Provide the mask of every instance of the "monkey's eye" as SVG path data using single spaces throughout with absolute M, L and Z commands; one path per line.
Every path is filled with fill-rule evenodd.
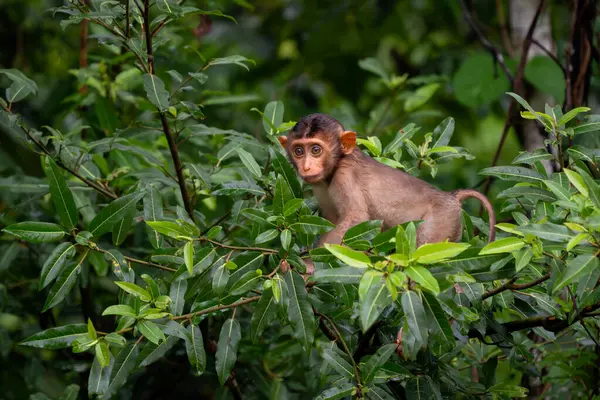
M 294 150 L 294 154 L 296 157 L 300 157 L 303 156 L 304 152 L 303 148 L 301 147 L 295 147 Z
M 317 145 L 313 145 L 311 148 L 311 151 L 312 155 L 319 156 L 317 155 L 321 154 L 322 150 L 321 146 Z

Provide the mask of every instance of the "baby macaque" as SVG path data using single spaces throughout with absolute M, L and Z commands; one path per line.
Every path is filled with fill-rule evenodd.
M 340 244 L 346 231 L 354 225 L 369 220 L 382 220 L 384 230 L 409 221 L 424 220 L 417 229 L 417 245 L 439 242 L 444 240 L 459 241 L 462 235 L 460 219 L 461 202 L 470 196 L 479 199 L 488 211 L 490 223 L 489 243 L 495 238 L 495 217 L 492 205 L 484 195 L 474 190 L 441 191 L 424 181 L 404 172 L 378 162 L 362 152 L 356 145 L 356 133 L 344 129 L 340 122 L 324 114 L 311 114 L 299 120 L 288 136 L 279 137 L 280 143 L 286 150 L 290 160 L 302 179 L 311 185 L 324 218 L 336 224 L 336 228 L 320 237 L 319 244 Z

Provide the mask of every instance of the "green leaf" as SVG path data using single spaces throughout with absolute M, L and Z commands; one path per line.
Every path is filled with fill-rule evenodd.
M 439 88 L 441 85 L 438 83 L 433 83 L 420 87 L 412 94 L 407 98 L 404 107 L 405 111 L 410 113 L 420 107 L 427 103 Z
M 263 125 L 265 132 L 269 135 L 273 135 L 277 132 L 277 127 L 283 123 L 284 108 L 284 104 L 280 101 L 273 101 L 268 103 L 265 107 L 263 117 Z
M 495 63 L 493 57 L 488 53 L 481 50 L 470 56 L 464 58 L 453 78 L 452 83 L 457 100 L 461 103 L 473 109 L 480 107 L 497 100 L 510 87 L 510 83 L 506 77 Z
M 437 281 L 433 276 L 426 268 L 419 266 L 415 266 L 409 267 L 402 271 L 407 275 L 413 280 L 419 284 L 424 288 L 432 292 L 437 295 L 440 293 L 440 289 L 439 285 Z
M 120 388 L 125 384 L 130 373 L 132 372 L 136 365 L 136 361 L 139 351 L 139 346 L 136 342 L 135 344 L 131 344 L 122 349 L 117 356 L 112 368 L 109 387 L 107 389 L 105 395 L 106 398 L 110 398 L 117 393 Z
M 531 234 L 536 236 L 540 238 L 555 242 L 568 242 L 573 236 L 567 227 L 547 222 L 542 224 L 530 224 L 518 227 L 517 230 L 524 234 Z
M 271 241 L 277 237 L 279 236 L 279 231 L 276 229 L 270 229 L 266 231 L 259 234 L 255 239 L 255 243 L 258 244 L 266 243 Z
M 365 274 L 364 283 L 361 279 L 359 290 L 359 312 L 362 331 L 366 332 L 372 324 L 376 322 L 379 316 L 385 307 L 391 304 L 392 300 L 383 280 L 381 278 L 381 273 L 368 273 L 372 270 L 368 270 Z
M 566 189 L 559 183 L 554 181 L 548 180 L 544 180 L 544 184 L 555 194 L 558 200 L 565 201 L 570 201 L 571 196 L 570 192 Z
M 522 398 L 527 397 L 528 390 L 526 388 L 514 385 L 502 383 L 493 386 L 488 389 L 489 392 L 494 393 L 499 396 L 511 398 Z
M 59 217 L 61 224 L 68 229 L 72 229 L 77 225 L 78 219 L 78 211 L 72 194 L 62 173 L 62 172 L 51 157 L 44 157 L 44 171 L 49 181 L 49 188 L 53 203 Z
M 187 269 L 190 275 L 192 275 L 194 266 L 194 250 L 193 243 L 192 241 L 188 241 L 184 246 L 184 261 Z
M 291 188 L 295 198 L 304 198 L 302 187 L 299 180 L 297 175 L 290 163 L 284 155 L 277 151 L 270 149 L 271 156 L 273 167 L 277 174 L 283 176 L 289 187 Z
M 515 93 L 509 92 L 505 93 L 512 97 L 527 110 L 540 122 L 543 124 L 547 123 L 547 121 L 545 121 L 540 117 L 540 113 L 535 112 L 528 102 L 522 98 L 522 97 Z
M 110 362 L 111 355 L 107 346 L 106 342 L 102 341 L 101 341 L 96 344 L 95 349 L 95 354 L 102 368 L 109 366 Z
M 441 122 L 434 130 L 432 136 L 432 145 L 429 147 L 434 148 L 443 147 L 448 145 L 451 139 L 454 132 L 455 122 L 452 117 L 448 117 Z
M 50 290 L 42 311 L 44 312 L 60 303 L 70 292 L 77 280 L 77 277 L 81 269 L 80 267 L 80 263 L 73 263 L 66 267 L 65 267 Z
M 518 153 L 520 154 L 514 158 L 511 164 L 521 164 L 534 165 L 537 161 L 548 160 L 554 159 L 554 156 L 543 149 L 537 149 L 533 152 L 528 152 L 526 151 Z
M 578 171 L 584 182 L 584 183 L 588 190 L 588 194 L 590 199 L 596 208 L 600 208 L 600 186 L 588 173 L 588 172 L 579 167 L 575 167 L 577 171 Z
M 394 400 L 395 398 L 390 392 L 386 385 L 380 386 L 370 386 L 368 391 L 366 395 L 367 400 Z
M 308 297 L 303 278 L 296 271 L 289 271 L 285 276 L 285 281 L 289 294 L 288 319 L 292 326 L 294 335 L 301 343 L 306 350 L 310 347 L 314 339 L 314 314 L 310 303 Z
M 590 132 L 594 132 L 600 130 L 600 122 L 590 122 L 592 123 L 587 123 L 579 125 L 573 128 L 574 134 L 577 135 Z
M 448 348 L 454 348 L 456 340 L 451 326 L 448 319 L 448 315 L 443 310 L 436 296 L 428 292 L 422 292 L 423 296 L 422 299 L 427 317 L 428 326 L 431 333 L 437 337 L 443 342 L 448 344 Z
M 362 69 L 372 73 L 380 77 L 386 84 L 389 83 L 390 79 L 389 75 L 384 66 L 382 62 L 378 58 L 370 57 L 359 60 L 358 65 Z
M 7 226 L 2 231 L 10 234 L 27 242 L 36 243 L 42 243 L 55 241 L 60 239 L 65 235 L 65 231 L 61 226 L 56 224 L 43 222 L 28 221 L 26 222 L 21 222 Z
M 325 390 L 313 399 L 316 400 L 334 400 L 345 399 L 349 397 L 354 392 L 355 388 L 353 384 L 349 382 L 344 382 Z
M 251 322 L 251 337 L 253 343 L 258 343 L 265 328 L 269 326 L 276 316 L 276 304 L 272 290 L 263 290 L 261 297 L 256 304 L 252 313 Z
M 87 336 L 88 329 L 87 324 L 71 324 L 45 330 L 37 333 L 23 340 L 19 345 L 48 349 L 53 350 L 70 347 L 74 340 L 83 338 Z
M 157 232 L 169 237 L 173 238 L 177 238 L 183 236 L 187 237 L 192 236 L 192 233 L 180 225 L 175 222 L 169 221 L 145 221 L 149 226 Z
M 418 263 L 425 264 L 430 264 L 442 261 L 443 260 L 454 257 L 461 253 L 471 246 L 470 244 L 464 243 L 442 242 L 437 243 L 425 244 L 421 246 L 410 256 L 415 259 Z
M 590 108 L 586 107 L 577 107 L 573 109 L 564 114 L 562 118 L 558 121 L 557 126 L 561 127 L 561 126 L 565 125 L 581 113 L 587 112 L 591 110 Z
M 479 255 L 495 254 L 504 253 L 510 253 L 518 250 L 525 246 L 525 242 L 521 239 L 516 237 L 507 237 L 505 238 L 499 239 L 485 246 L 479 253 Z
M 212 288 L 215 295 L 219 296 L 223 294 L 227 286 L 230 274 L 228 268 L 226 268 L 225 263 L 221 263 L 221 264 L 217 266 L 212 278 Z
M 346 264 L 352 267 L 359 268 L 366 268 L 372 264 L 368 256 L 362 252 L 354 250 L 344 246 L 334 244 L 330 244 L 326 243 L 324 247 L 340 260 Z
M 441 400 L 441 397 L 432 380 L 430 376 L 424 375 L 416 376 L 409 379 L 406 384 L 405 390 L 406 400 Z
M 283 215 L 287 217 L 293 215 L 297 210 L 301 208 L 305 201 L 304 199 L 295 198 L 286 202 L 283 208 Z
M 282 214 L 286 203 L 295 197 L 291 188 L 288 184 L 285 179 L 283 175 L 278 175 L 276 180 L 275 187 L 275 192 L 273 202 L 273 210 L 274 214 Z
M 241 277 L 232 285 L 230 290 L 230 294 L 234 296 L 243 294 L 256 287 L 258 283 L 262 279 L 262 275 L 256 273 L 256 271 L 248 271 Z
M 526 65 L 524 71 L 525 79 L 531 83 L 540 92 L 552 95 L 556 101 L 556 104 L 561 104 L 564 102 L 566 85 L 565 76 L 560 66 L 553 60 L 550 57 L 538 55 L 529 60 Z
M 213 59 L 208 62 L 206 66 L 221 65 L 234 64 L 242 67 L 249 71 L 248 66 L 243 63 L 247 63 L 256 64 L 253 60 L 247 58 L 240 55 L 233 55 L 226 57 Z
M 389 359 L 393 354 L 397 348 L 397 344 L 393 343 L 391 344 L 383 345 L 377 349 L 376 353 L 371 356 L 367 362 L 361 365 L 362 379 L 365 384 L 372 382 L 375 377 L 375 375 L 378 371 Z
M 179 339 L 177 336 L 169 336 L 166 340 L 157 345 L 151 342 L 149 342 L 144 346 L 140 352 L 136 362 L 140 367 L 144 367 L 149 365 L 163 358 L 170 349 L 176 344 Z
M 347 361 L 338 353 L 329 349 L 324 349 L 322 354 L 324 359 L 328 364 L 332 366 L 334 370 L 344 377 L 348 379 L 352 379 L 354 375 L 353 368 L 351 364 Z
M 297 232 L 302 233 L 314 235 L 325 233 L 333 229 L 336 226 L 329 221 L 321 217 L 317 216 L 308 215 L 304 215 L 299 218 L 299 222 L 291 224 L 289 228 Z
M 557 200 L 556 196 L 552 193 L 547 190 L 538 187 L 530 186 L 515 186 L 501 192 L 496 196 L 499 198 L 514 198 L 521 197 L 525 198 L 529 200 L 536 200 L 549 202 L 553 202 Z
M 103 316 L 108 315 L 118 315 L 123 316 L 136 317 L 137 315 L 135 311 L 135 309 L 128 305 L 124 305 L 120 304 L 121 305 L 113 305 L 108 307 L 104 310 L 102 314 Z
M 342 267 L 340 268 L 334 268 L 322 269 L 315 271 L 312 279 L 319 284 L 324 283 L 358 284 L 363 275 L 364 270 L 353 267 Z
M 281 232 L 280 237 L 280 239 L 282 246 L 285 251 L 289 251 L 290 246 L 292 241 L 292 234 L 290 230 L 289 229 L 285 229 Z
M 88 229 L 95 237 L 111 230 L 114 225 L 128 213 L 131 206 L 135 204 L 146 195 L 146 191 L 140 191 L 138 192 L 127 195 L 115 200 L 101 210 L 91 222 Z
M 228 378 L 231 371 L 235 365 L 239 343 L 241 339 L 241 327 L 238 321 L 230 318 L 223 323 L 217 345 L 216 360 L 216 371 L 221 385 L 224 385 Z
M 146 92 L 146 96 L 151 103 L 157 107 L 160 112 L 165 112 L 169 107 L 169 92 L 165 88 L 163 81 L 155 75 L 149 74 L 145 74 L 143 77 L 144 88 Z
M 415 291 L 408 291 L 403 294 L 401 299 L 402 307 L 406 317 L 407 326 L 411 333 L 419 343 L 423 344 L 427 343 L 428 334 L 427 325 L 427 319 L 421 298 Z
M 4 74 L 11 80 L 12 84 L 6 91 L 6 97 L 7 101 L 13 103 L 21 100 L 32 93 L 37 95 L 38 88 L 36 83 L 32 80 L 28 78 L 20 71 L 16 69 L 0 69 L 0 74 Z
M 186 349 L 187 354 L 189 362 L 195 369 L 198 374 L 204 373 L 206 366 L 206 355 L 204 347 L 202 334 L 198 326 L 192 324 L 187 328 Z
M 150 294 L 144 289 L 135 284 L 130 282 L 120 281 L 115 281 L 114 283 L 126 292 L 136 297 L 140 298 L 141 301 L 145 302 L 149 302 L 152 298 Z
M 252 155 L 252 154 L 241 148 L 235 148 L 242 162 L 254 176 L 258 178 L 262 176 L 262 172 L 260 167 Z
M 585 271 L 597 269 L 598 267 L 598 258 L 593 255 L 586 254 L 582 255 L 579 255 L 574 258 L 567 261 L 566 266 L 558 278 L 553 288 L 553 293 L 557 293 L 558 291 L 566 286 Z
M 135 215 L 136 209 L 135 204 L 131 204 L 127 209 L 123 217 L 118 221 L 114 225 L 112 229 L 112 240 L 114 245 L 118 246 L 123 243 L 127 236 L 129 230 L 133 223 Z
M 185 293 L 187 289 L 188 285 L 187 280 L 177 280 L 179 281 L 172 282 L 170 288 L 169 297 L 172 301 L 170 308 L 171 312 L 174 316 L 182 315 L 184 307 L 185 301 Z
M 143 320 L 138 322 L 136 326 L 140 332 L 146 338 L 151 342 L 157 345 L 166 340 L 164 333 L 160 330 L 156 324 L 147 320 Z
M 587 187 L 582 176 L 576 172 L 571 170 L 567 168 L 564 168 L 564 172 L 572 185 L 585 197 L 589 197 L 589 192 Z
M 347 230 L 343 238 L 343 244 L 351 245 L 355 242 L 365 240 L 369 241 L 373 239 L 377 234 L 381 232 L 383 220 L 369 220 L 355 225 Z
M 110 377 L 115 360 L 112 356 L 109 360 L 109 364 L 107 367 L 103 368 L 96 357 L 93 361 L 88 380 L 88 394 L 102 396 L 106 391 L 108 389 Z
M 58 245 L 52 252 L 43 265 L 39 283 L 39 290 L 43 289 L 61 273 L 67 259 L 72 258 L 75 253 L 75 246 L 67 241 Z
M 494 176 L 502 180 L 510 181 L 540 183 L 544 180 L 543 176 L 539 173 L 531 169 L 523 167 L 507 166 L 499 166 L 497 167 L 491 167 L 483 169 L 478 173 L 481 175 Z
M 144 215 L 144 221 L 149 222 L 158 221 L 163 219 L 163 211 L 162 196 L 159 190 L 156 187 L 152 186 L 148 189 L 147 195 L 143 197 Z M 151 245 L 156 249 L 162 247 L 163 239 L 156 229 L 147 228 L 148 235 Z

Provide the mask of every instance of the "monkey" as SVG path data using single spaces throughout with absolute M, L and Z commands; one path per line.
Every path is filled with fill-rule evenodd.
M 417 246 L 449 240 L 455 242 L 460 240 L 462 233 L 460 214 L 462 201 L 468 198 L 475 198 L 481 201 L 489 214 L 490 231 L 489 242 L 494 241 L 496 220 L 493 208 L 487 197 L 475 190 L 465 189 L 445 192 L 414 176 L 374 160 L 357 147 L 355 132 L 345 130 L 341 123 L 328 115 L 317 113 L 302 117 L 290 131 L 289 136 L 278 136 L 279 142 L 285 150 L 292 165 L 302 179 L 311 185 L 323 217 L 336 225 L 334 229 L 322 235 L 318 242 L 318 247 L 327 244 L 341 244 L 346 231 L 353 226 L 368 220 L 383 220 L 382 228 L 386 230 L 410 221 L 423 221 L 417 228 Z M 307 273 L 312 273 L 313 266 L 307 264 Z

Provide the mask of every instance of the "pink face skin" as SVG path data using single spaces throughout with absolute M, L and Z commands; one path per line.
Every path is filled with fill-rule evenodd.
M 324 178 L 326 170 L 327 152 L 327 146 L 325 142 L 317 138 L 295 139 L 290 146 L 289 151 L 301 177 L 305 181 L 310 184 L 316 183 L 320 181 Z

